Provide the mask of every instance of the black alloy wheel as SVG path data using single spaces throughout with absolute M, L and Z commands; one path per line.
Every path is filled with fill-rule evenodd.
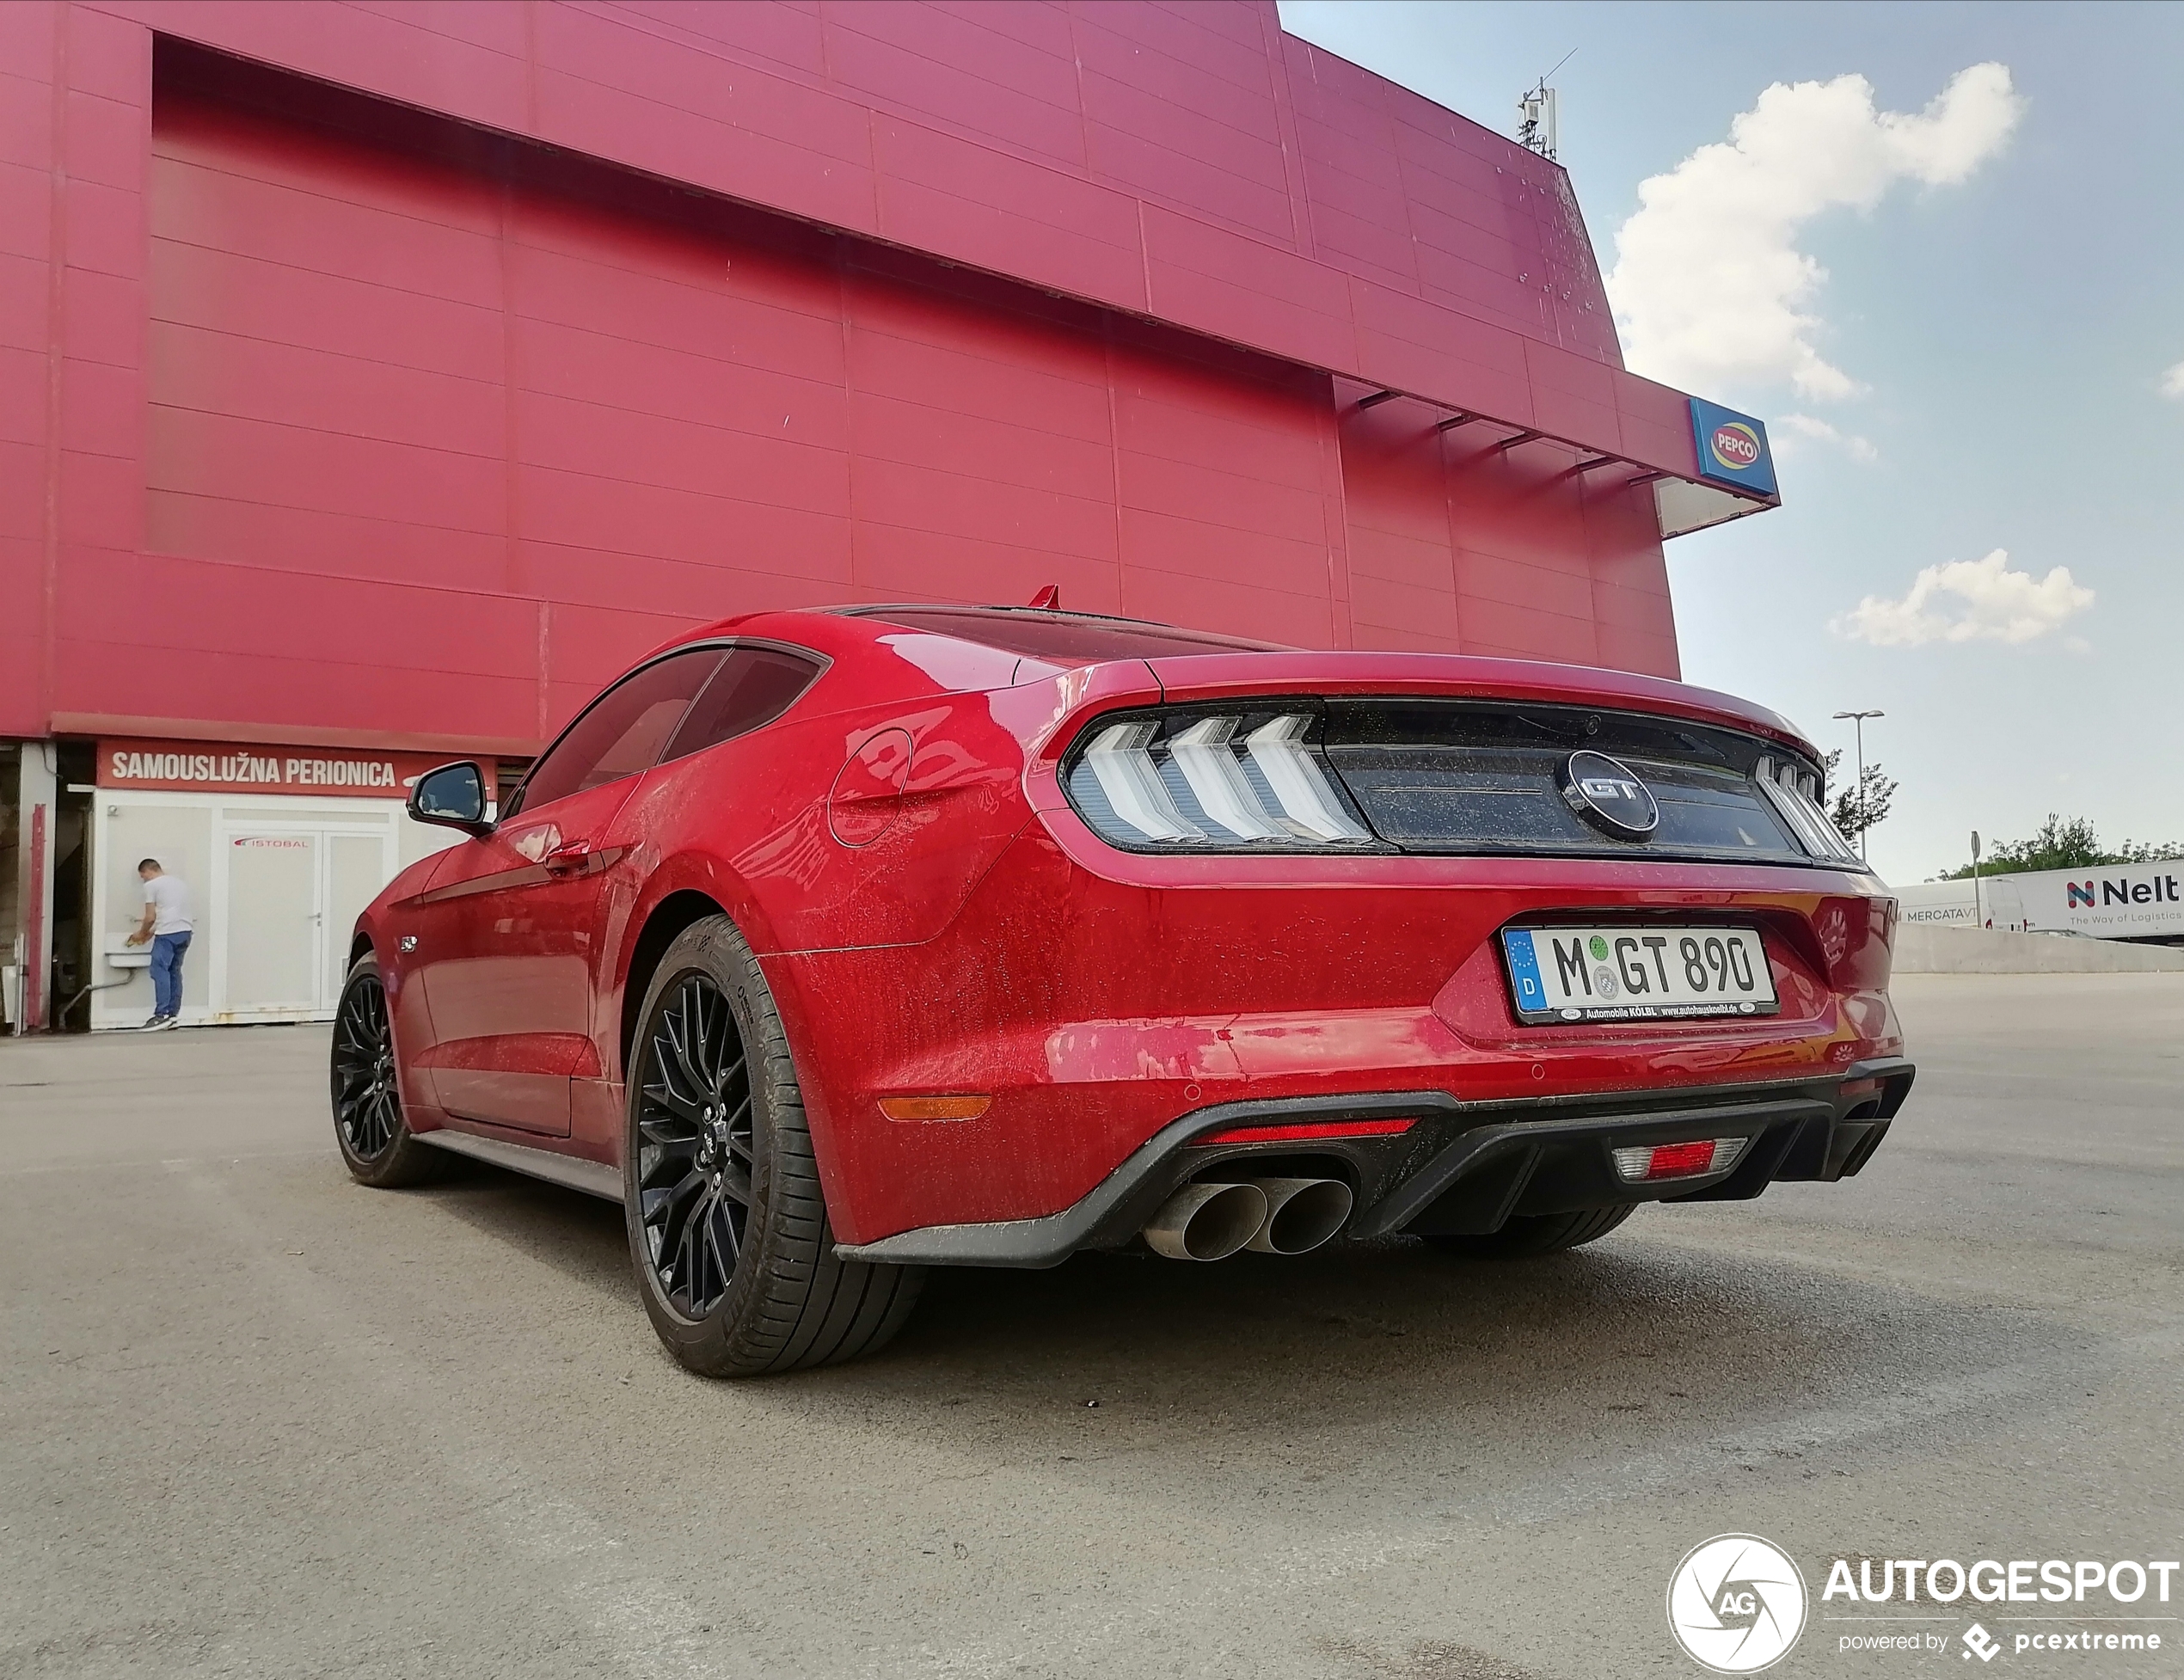
M 749 1227 L 753 1192 L 753 1100 L 742 1040 L 725 996 L 709 974 L 684 974 L 657 1014 L 641 1053 L 639 1085 L 637 1194 L 648 1264 L 661 1297 L 679 1316 L 700 1320 L 716 1306 L 729 1287 Z
M 334 1027 L 333 1060 L 334 1115 L 347 1153 L 362 1162 L 375 1161 L 391 1147 L 402 1123 L 395 1079 L 394 1054 L 383 987 L 376 973 L 358 976 L 345 990 Z
M 367 953 L 353 965 L 338 1002 L 333 1033 L 330 1074 L 332 1108 L 337 1144 L 353 1178 L 375 1187 L 396 1187 L 420 1182 L 439 1175 L 447 1161 L 444 1152 L 418 1141 L 403 1118 L 388 997 L 375 955 Z
M 923 1285 L 922 1268 L 849 1261 L 838 1257 L 794 1057 L 760 963 L 727 916 L 711 915 L 674 938 L 647 984 L 629 1052 L 623 1155 L 625 1224 L 645 1309 L 663 1344 L 690 1371 L 723 1378 L 797 1370 L 859 1358 L 886 1344 L 909 1315 Z

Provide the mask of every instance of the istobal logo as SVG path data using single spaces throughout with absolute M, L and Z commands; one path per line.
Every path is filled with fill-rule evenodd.
M 1724 1674 L 1753 1674 L 1778 1662 L 1794 1646 L 1806 1621 L 1807 1592 L 1801 1572 L 1788 1554 L 1764 1539 L 1745 1534 L 1718 1536 L 1695 1547 L 1675 1568 L 1667 1593 L 1667 1615 L 1672 1634 L 1685 1652 L 1705 1668 Z
M 1758 463 L 1762 452 L 1762 445 L 1755 430 L 1743 422 L 1725 422 L 1715 429 L 1709 440 L 1709 449 L 1715 458 L 1722 467 L 1733 470 L 1747 470 Z

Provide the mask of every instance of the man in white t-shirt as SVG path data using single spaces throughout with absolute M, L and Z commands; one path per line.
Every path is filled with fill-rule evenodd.
M 157 860 L 146 857 L 138 867 L 143 886 L 144 911 L 140 925 L 126 942 L 132 947 L 150 941 L 152 947 L 150 967 L 155 990 L 155 1013 L 144 1024 L 144 1031 L 176 1027 L 181 999 L 183 958 L 193 933 L 193 904 L 189 887 L 179 876 L 164 872 Z

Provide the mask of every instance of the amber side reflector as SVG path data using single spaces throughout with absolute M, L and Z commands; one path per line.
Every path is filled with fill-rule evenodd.
M 884 1116 L 895 1121 L 960 1121 L 979 1118 L 991 1106 L 991 1097 L 983 1094 L 883 1097 L 878 1101 Z
M 1195 1145 L 1309 1141 L 1401 1135 L 1416 1123 L 1413 1118 L 1391 1119 L 1344 1121 L 1232 1128 L 1193 1140 Z

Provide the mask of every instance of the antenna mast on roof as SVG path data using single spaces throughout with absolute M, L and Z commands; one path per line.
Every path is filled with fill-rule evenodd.
M 1518 104 L 1521 120 L 1517 136 L 1520 144 L 1553 161 L 1558 158 L 1557 113 L 1557 91 L 1548 85 L 1548 79 L 1567 64 L 1577 49 L 1574 49 L 1539 79 L 1534 89 L 1523 95 Z

